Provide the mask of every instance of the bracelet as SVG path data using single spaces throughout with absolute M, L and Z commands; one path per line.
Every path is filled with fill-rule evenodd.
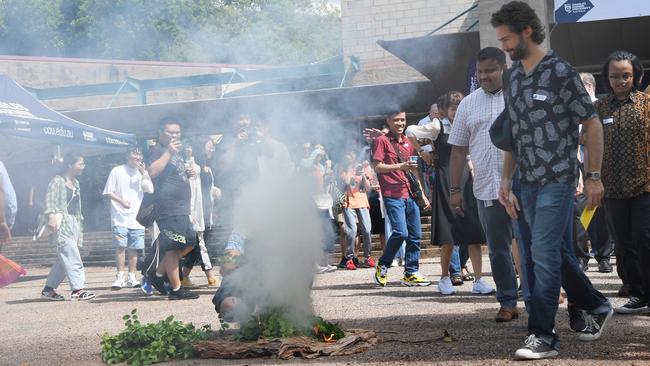
M 450 194 L 458 193 L 462 192 L 461 191 L 460 187 L 451 187 L 449 190 Z

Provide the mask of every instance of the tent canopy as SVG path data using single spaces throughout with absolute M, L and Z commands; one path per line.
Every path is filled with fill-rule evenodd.
M 0 133 L 2 140 L 0 147 L 0 156 L 13 162 L 22 161 L 29 161 L 46 160 L 52 158 L 46 154 L 47 148 L 56 145 L 61 145 L 68 150 L 72 149 L 80 151 L 104 152 L 119 151 L 137 143 L 134 135 L 107 130 L 84 124 L 50 109 L 35 98 L 28 92 L 6 75 L 0 75 Z

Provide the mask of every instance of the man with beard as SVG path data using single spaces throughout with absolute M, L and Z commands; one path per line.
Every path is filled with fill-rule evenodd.
M 582 123 L 586 135 L 585 190 L 587 208 L 595 208 L 602 198 L 604 189 L 599 177 L 603 151 L 603 130 L 590 99 L 576 71 L 551 51 L 547 52 L 541 47 L 545 34 L 539 18 L 527 3 L 513 0 L 491 16 L 491 21 L 502 49 L 508 53 L 514 62 L 504 85 L 505 110 L 496 121 L 510 127 L 512 144 L 504 156 L 504 168 L 499 190 L 499 199 L 512 218 L 516 218 L 519 205 L 511 190 L 512 177 L 516 166 L 520 172 L 522 208 L 531 230 L 531 249 L 533 265 L 529 310 L 528 333 L 524 346 L 515 351 L 515 359 L 539 359 L 558 355 L 558 338 L 555 332 L 555 318 L 561 286 L 565 289 L 570 303 L 579 310 L 580 317 L 571 319 L 571 328 L 579 334 L 579 340 L 588 341 L 599 339 L 613 312 L 611 305 L 601 293 L 596 291 L 577 263 L 572 246 L 573 199 L 579 175 L 577 158 L 578 142 L 578 126 Z
M 450 204 L 456 215 L 465 216 L 465 210 L 461 182 L 468 151 L 473 165 L 473 190 L 478 208 L 479 220 L 484 230 L 489 248 L 489 256 L 494 280 L 497 286 L 497 299 L 502 306 L 494 319 L 498 322 L 505 322 L 518 318 L 519 313 L 516 308 L 517 298 L 517 285 L 510 245 L 512 241 L 512 226 L 511 221 L 504 207 L 498 201 L 498 191 L 503 163 L 503 152 L 497 149 L 489 139 L 489 129 L 495 119 L 503 110 L 502 76 L 506 68 L 504 52 L 494 47 L 486 47 L 477 54 L 477 70 L 479 82 L 481 87 L 462 100 L 459 105 L 448 142 L 453 145 L 450 158 Z M 472 293 L 485 295 L 493 292 L 492 288 L 484 282 L 480 272 L 474 265 L 477 278 L 474 282 Z M 480 253 L 478 260 L 471 261 L 480 263 Z

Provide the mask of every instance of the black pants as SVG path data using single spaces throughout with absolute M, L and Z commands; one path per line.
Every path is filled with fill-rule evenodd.
M 607 217 L 614 229 L 613 233 L 616 244 L 615 250 L 617 261 L 617 266 L 623 271 L 625 279 L 624 283 L 629 284 L 631 295 L 647 299 L 650 295 L 650 193 L 644 193 L 635 197 L 624 199 L 618 199 L 606 198 Z
M 600 206 L 596 211 L 587 231 L 585 231 L 580 221 L 580 217 L 586 205 L 586 197 L 582 194 L 576 197 L 574 208 L 575 217 L 574 226 L 574 251 L 577 258 L 591 258 L 588 242 L 591 242 L 591 249 L 594 253 L 597 261 L 605 260 L 609 261 L 613 248 L 613 240 L 610 234 L 611 229 L 608 226 L 608 220 L 606 220 L 606 209 Z

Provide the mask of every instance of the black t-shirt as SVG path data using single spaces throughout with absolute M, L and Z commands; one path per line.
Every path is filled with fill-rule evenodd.
M 154 189 L 154 193 L 156 197 L 156 209 L 159 217 L 163 217 L 185 215 L 190 215 L 191 188 L 185 170 L 185 165 L 182 157 L 178 154 L 174 154 L 159 176 L 153 179 Z M 160 145 L 156 145 L 150 151 L 149 160 L 149 164 L 157 160 L 162 156 L 166 149 Z

